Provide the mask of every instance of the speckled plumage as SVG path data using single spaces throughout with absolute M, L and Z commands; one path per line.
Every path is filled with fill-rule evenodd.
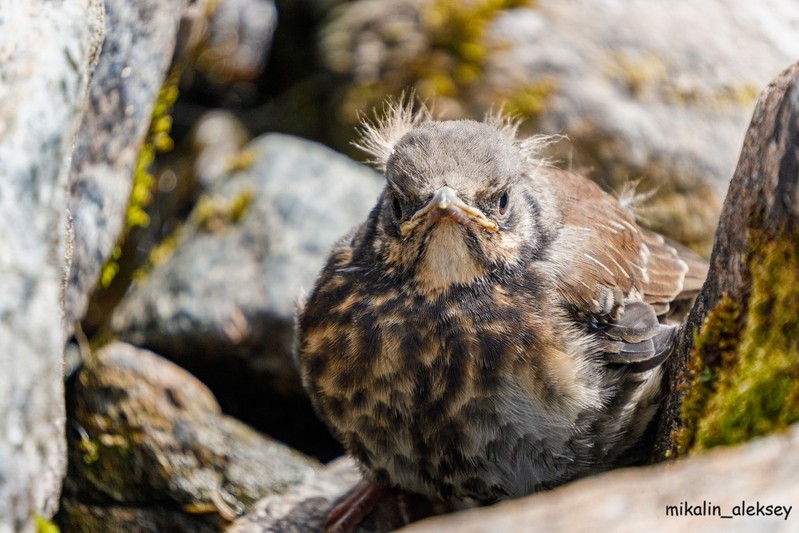
M 515 140 L 515 126 L 503 120 L 438 122 L 398 104 L 383 123 L 368 126 L 364 146 L 386 174 L 387 186 L 365 223 L 338 242 L 299 316 L 298 358 L 303 380 L 320 416 L 362 466 L 366 476 L 382 484 L 444 498 L 474 498 L 483 501 L 520 496 L 629 461 L 633 450 L 655 411 L 660 389 L 660 364 L 670 353 L 676 327 L 666 321 L 672 301 L 691 298 L 704 278 L 704 264 L 688 252 L 637 226 L 633 215 L 616 200 L 583 177 L 543 165 L 535 156 L 541 139 Z

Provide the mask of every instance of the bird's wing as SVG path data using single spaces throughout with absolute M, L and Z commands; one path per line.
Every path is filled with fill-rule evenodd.
M 692 298 L 698 290 L 706 272 L 704 263 L 690 252 L 667 241 L 660 235 L 637 226 L 633 215 L 615 199 L 586 178 L 566 172 L 553 170 L 548 174 L 562 210 L 561 226 L 547 258 L 548 267 L 557 290 L 568 307 L 594 331 L 608 362 L 635 364 L 640 371 L 655 366 L 668 356 L 676 326 L 663 323 L 673 302 L 682 298 Z

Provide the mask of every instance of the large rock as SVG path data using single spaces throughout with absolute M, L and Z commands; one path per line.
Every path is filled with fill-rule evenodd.
M 490 507 L 422 521 L 401 531 L 409 533 L 466 533 L 492 531 L 523 531 L 533 529 L 538 532 L 597 531 L 637 532 L 642 531 L 676 532 L 690 531 L 759 532 L 795 532 L 799 509 L 799 484 L 795 483 L 799 476 L 799 426 L 794 426 L 789 431 L 735 448 L 719 449 L 700 457 L 655 467 L 621 470 L 582 480 L 558 489 Z M 775 506 L 791 507 L 790 514 L 775 515 Z
M 73 220 L 74 252 L 65 295 L 65 316 L 68 335 L 72 332 L 73 324 L 82 320 L 86 312 L 90 296 L 126 224 L 126 211 L 133 184 L 134 170 L 158 95 L 171 60 L 181 16 L 189 2 L 185 0 L 158 1 L 154 0 L 106 0 L 106 38 L 90 89 L 90 104 L 78 135 L 70 175 L 69 207 Z
M 63 338 L 62 317 L 59 304 L 67 248 L 65 231 L 66 185 L 74 136 L 85 104 L 86 90 L 102 39 L 102 3 L 91 0 L 46 1 L 42 0 L 5 1 L 0 12 L 0 376 L 0 531 L 33 531 L 35 515 L 51 516 L 56 510 L 65 461 L 62 367 Z
M 799 284 L 799 95 L 799 63 L 795 63 L 780 74 L 762 93 L 746 134 L 738 165 L 724 204 L 711 258 L 708 277 L 694 305 L 673 355 L 667 366 L 666 383 L 671 391 L 660 416 L 654 459 L 700 451 L 715 445 L 735 443 L 783 429 L 786 425 L 799 421 Z
M 177 234 L 175 252 L 133 287 L 112 318 L 113 329 L 130 343 L 150 348 L 188 368 L 212 387 L 227 411 L 253 419 L 253 413 L 269 419 L 282 418 L 280 425 L 288 427 L 310 446 L 315 440 L 303 434 L 302 423 L 315 423 L 306 403 L 302 416 L 295 416 L 284 398 L 304 398 L 292 357 L 294 311 L 303 290 L 310 290 L 334 242 L 365 217 L 374 204 L 382 185 L 374 172 L 315 143 L 275 134 L 256 139 L 239 156 L 241 170 L 233 172 L 200 200 L 183 229 Z M 273 434 L 292 443 L 291 436 Z
M 189 524 L 191 530 L 217 530 L 259 498 L 281 492 L 312 474 L 318 464 L 259 434 L 237 421 L 224 415 L 209 390 L 187 372 L 155 354 L 116 341 L 90 357 L 76 379 L 69 406 L 71 429 L 69 436 L 70 471 L 65 486 L 65 506 L 59 518 L 66 530 L 97 531 L 92 525 L 106 531 L 130 530 L 130 524 L 156 524 L 156 531 Z
M 345 78 L 340 116 L 355 121 L 358 109 L 368 111 L 388 94 L 413 86 L 422 98 L 435 99 L 438 110 L 448 116 L 479 115 L 504 103 L 506 110 L 531 119 L 531 130 L 567 135 L 570 141 L 556 146 L 555 158 L 587 171 L 599 182 L 619 190 L 624 180 L 642 178 L 641 191 L 658 190 L 642 215 L 652 227 L 708 252 L 716 219 L 757 93 L 776 73 L 799 56 L 799 23 L 794 6 L 778 0 L 753 3 L 742 0 L 704 0 L 676 5 L 637 0 L 625 2 L 584 0 L 563 3 L 556 0 L 454 3 L 437 0 L 404 0 L 389 3 L 378 0 L 357 0 L 338 9 L 322 33 L 322 51 L 328 67 Z

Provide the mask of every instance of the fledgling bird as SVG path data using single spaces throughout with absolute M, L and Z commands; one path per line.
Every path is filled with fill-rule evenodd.
M 586 178 L 543 164 L 539 154 L 545 138 L 516 139 L 516 124 L 497 115 L 483 121 L 433 121 L 425 108 L 413 113 L 411 104 L 393 103 L 382 121 L 365 125 L 362 145 L 386 176 L 386 186 L 366 221 L 338 242 L 298 317 L 298 360 L 305 386 L 318 412 L 373 484 L 361 493 L 389 486 L 445 499 L 470 498 L 485 502 L 521 496 L 629 462 L 659 402 L 662 363 L 671 353 L 677 328 L 669 312 L 695 296 L 706 274 L 706 264 L 693 253 L 638 225 L 629 209 Z M 352 514 L 347 508 L 334 511 L 331 528 Z M 364 504 L 355 494 L 345 504 L 358 509 Z

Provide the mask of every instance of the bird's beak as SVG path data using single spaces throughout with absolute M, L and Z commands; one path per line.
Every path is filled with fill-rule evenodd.
M 445 218 L 451 218 L 462 224 L 473 222 L 492 232 L 498 231 L 498 224 L 484 215 L 482 211 L 463 202 L 458 196 L 455 190 L 445 185 L 437 190 L 430 201 L 413 215 L 409 220 L 400 225 L 401 236 L 408 237 L 423 221 L 428 220 L 431 224 Z

